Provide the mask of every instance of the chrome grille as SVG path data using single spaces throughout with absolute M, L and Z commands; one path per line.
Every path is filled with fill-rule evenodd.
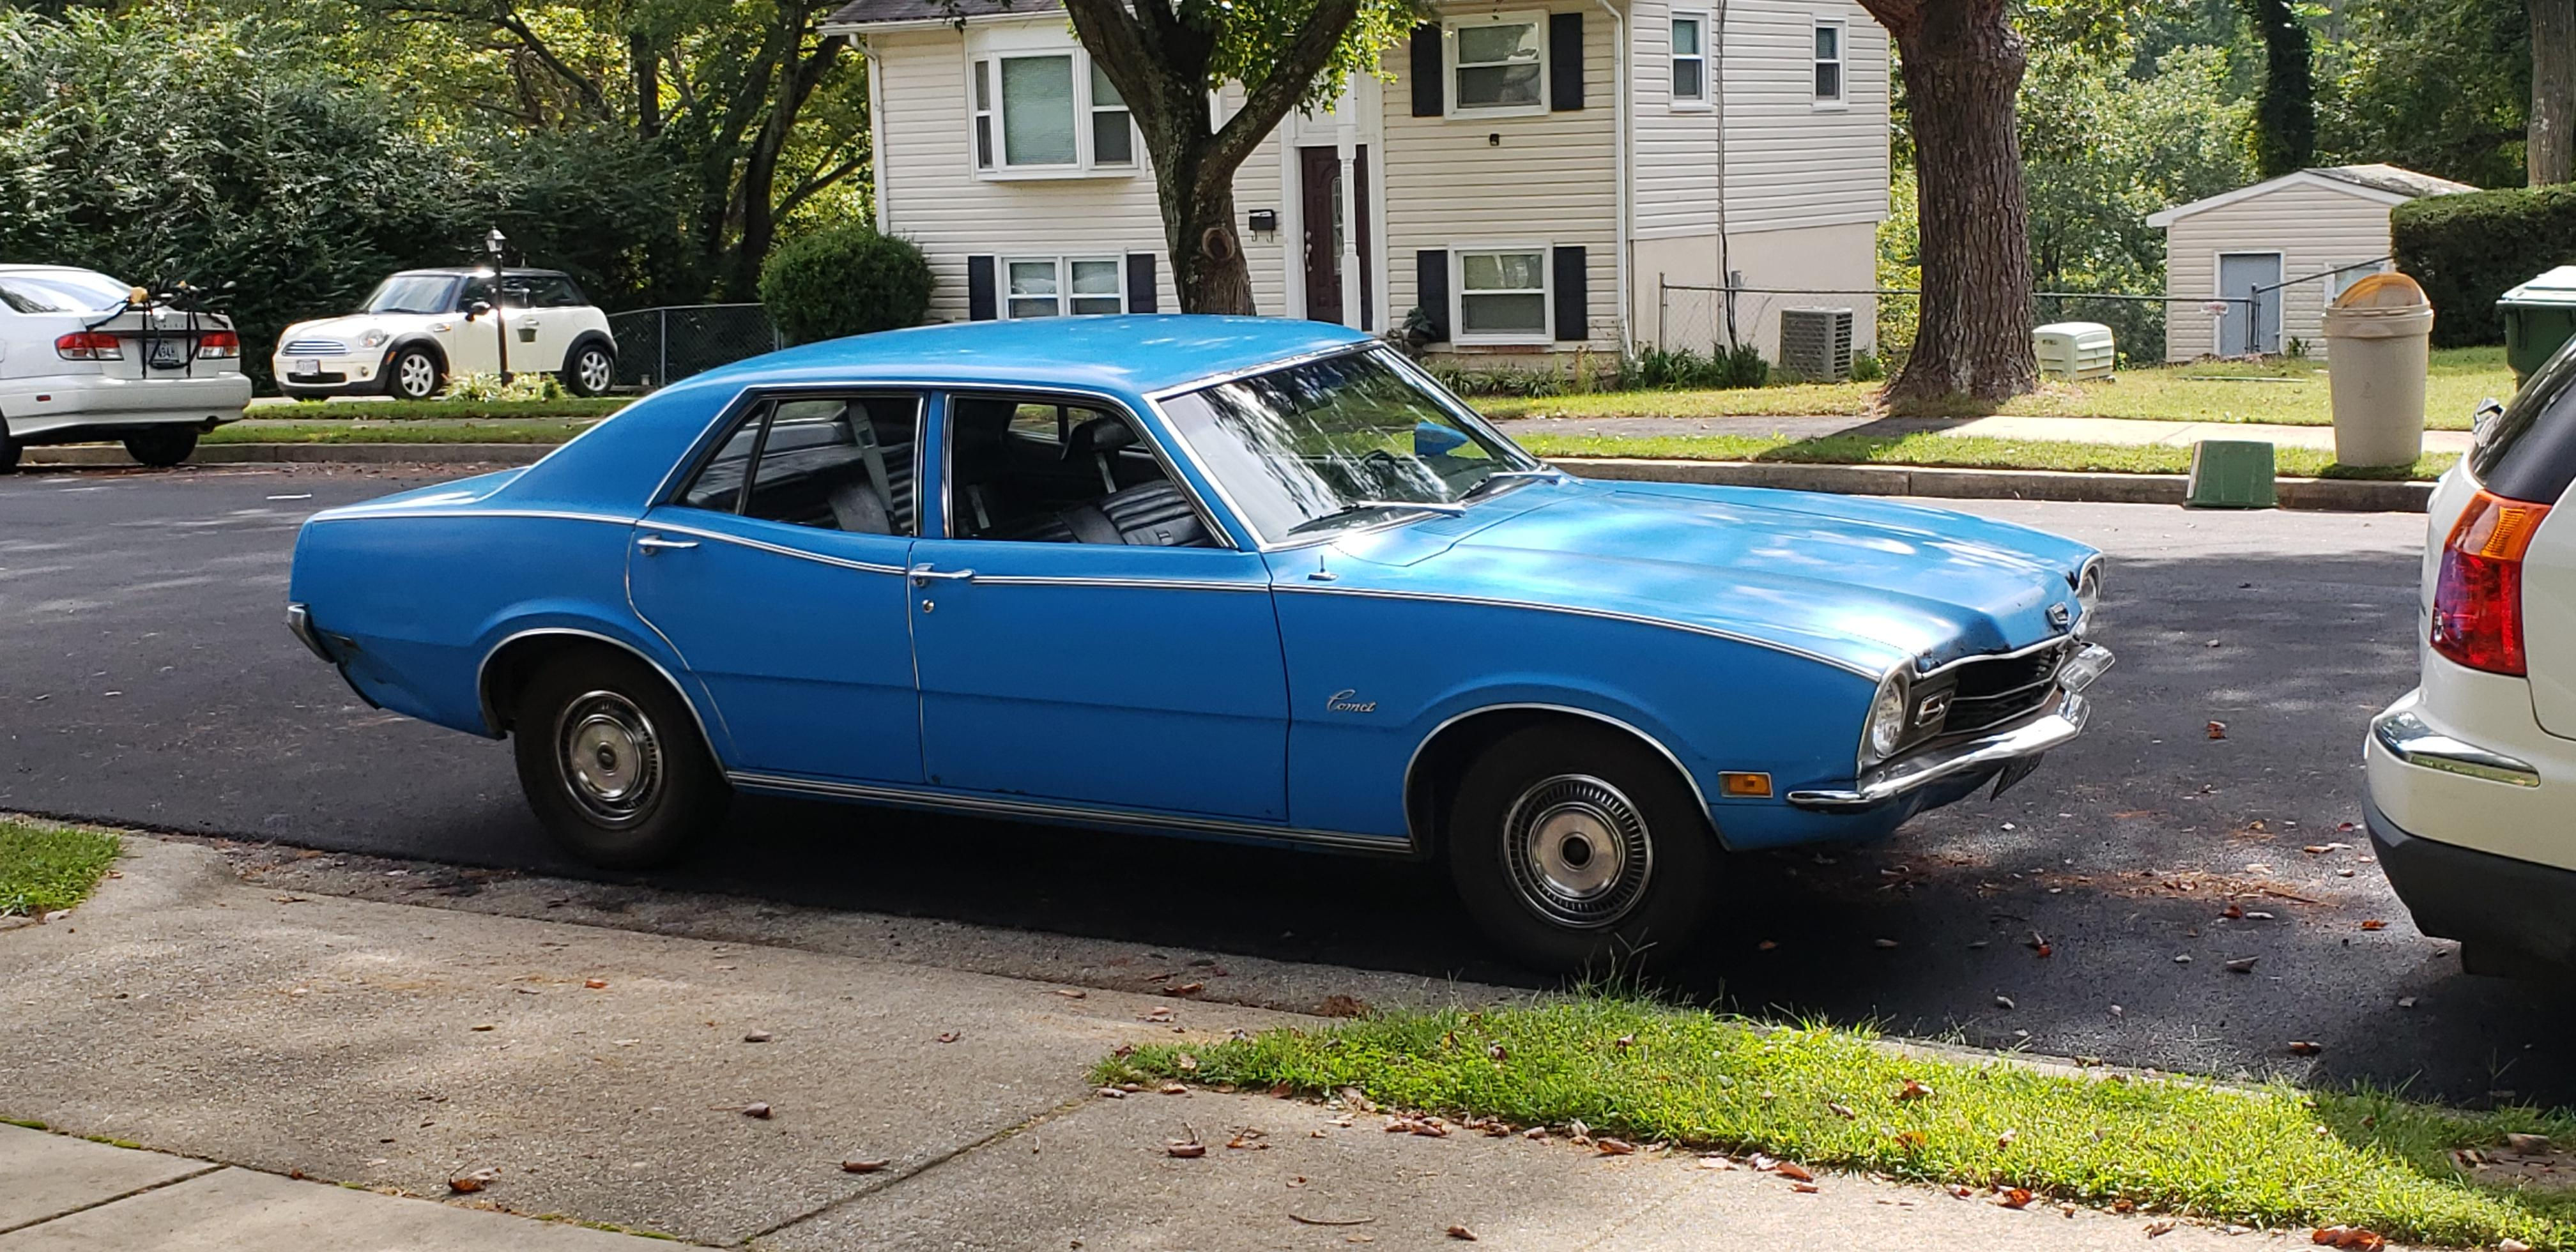
M 2072 638 L 2017 656 L 1976 659 L 1957 664 L 1949 673 L 1955 682 L 1941 733 L 1947 735 L 1981 731 L 2041 710 L 2056 690 L 2056 676 L 2077 645 Z
M 303 339 L 285 342 L 279 350 L 281 355 L 294 356 L 333 356 L 346 354 L 349 350 L 348 345 L 338 341 L 319 339 Z

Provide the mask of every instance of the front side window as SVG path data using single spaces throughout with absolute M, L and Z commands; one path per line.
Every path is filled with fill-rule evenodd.
M 1820 103 L 1838 103 L 1844 99 L 1844 25 L 1839 22 L 1818 21 L 1813 30 L 1814 50 L 1813 81 L 1814 99 Z
M 1672 18 L 1671 43 L 1672 99 L 1676 105 L 1706 104 L 1707 98 L 1706 16 L 1694 14 L 1677 14 Z
M 1548 338 L 1548 254 L 1544 248 L 1460 251 L 1456 254 L 1459 294 L 1456 324 L 1462 342 L 1485 341 L 1523 342 Z
M 1381 347 L 1304 363 L 1204 388 L 1164 401 L 1163 412 L 1264 543 L 1289 543 L 1408 515 L 1407 504 L 1455 505 L 1547 471 L 1415 369 Z
M 958 395 L 949 402 L 950 537 L 1001 541 L 1167 547 L 1218 547 L 1186 491 L 1170 477 L 1128 415 L 1099 407 L 1051 399 Z
M 1125 312 L 1122 260 L 1114 257 L 1056 257 L 1052 258 L 1007 258 L 1003 263 L 1007 280 L 1006 316 L 1014 319 L 1074 315 L 1107 315 Z
M 1451 25 L 1449 42 L 1452 59 L 1454 112 L 1543 111 L 1542 90 L 1546 75 L 1546 30 L 1542 14 L 1505 14 L 1487 20 Z
M 909 536 L 915 526 L 914 445 L 921 404 L 917 395 L 790 397 L 758 404 L 740 422 L 677 497 L 676 504 L 774 522 L 855 533 Z
M 452 275 L 396 275 L 383 281 L 362 306 L 361 312 L 380 314 L 436 314 L 450 312 L 456 308 L 455 297 L 459 279 Z
M 975 60 L 970 64 L 969 83 L 975 167 L 984 171 L 1078 172 L 1094 168 L 1132 168 L 1136 164 L 1135 135 L 1130 111 L 1122 96 L 1086 54 L 1071 51 L 1034 54 L 1004 54 Z

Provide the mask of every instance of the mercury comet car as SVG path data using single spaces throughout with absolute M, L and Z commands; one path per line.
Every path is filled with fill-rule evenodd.
M 2100 555 L 2082 544 L 2004 523 L 1893 502 L 1756 489 L 1574 480 L 1527 454 L 1392 348 L 1340 327 L 1289 320 L 1136 316 L 937 326 L 814 344 L 705 374 L 641 400 L 534 465 L 317 513 L 298 538 L 288 624 L 370 704 L 512 744 L 527 800 L 555 837 L 602 866 L 662 863 L 717 826 L 732 793 L 757 792 L 1445 861 L 1460 896 L 1497 941 L 1530 964 L 1565 969 L 1689 938 L 1727 851 L 1880 838 L 1917 813 L 2017 781 L 2085 724 L 2084 689 L 2112 659 L 2089 635 L 2101 586 Z

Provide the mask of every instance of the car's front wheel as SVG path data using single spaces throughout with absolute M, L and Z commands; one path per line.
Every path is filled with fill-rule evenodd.
M 527 801 L 550 833 L 583 860 L 605 868 L 643 868 L 669 862 L 721 819 L 730 792 L 684 701 L 655 671 L 631 658 L 600 650 L 562 656 L 537 671 L 517 700 L 513 730 L 517 768 Z
M 607 348 L 595 342 L 581 344 L 566 363 L 562 375 L 562 381 L 567 390 L 581 397 L 594 397 L 606 394 L 615 382 L 615 363 L 613 355 Z
M 407 348 L 398 352 L 387 368 L 388 391 L 394 398 L 404 400 L 427 400 L 436 395 L 443 383 L 442 372 L 436 359 L 423 348 Z
M 1467 769 L 1456 792 L 1445 842 L 1451 875 L 1462 900 L 1488 934 L 1520 960 L 1550 972 L 1614 973 L 1683 948 L 1703 920 L 1715 841 L 1690 787 L 1671 763 L 1612 727 L 1555 721 L 1524 727 L 1490 745 Z
M 135 460 L 147 466 L 166 467 L 178 465 L 190 456 L 198 444 L 198 430 L 184 426 L 165 426 L 137 431 L 123 439 L 124 447 Z

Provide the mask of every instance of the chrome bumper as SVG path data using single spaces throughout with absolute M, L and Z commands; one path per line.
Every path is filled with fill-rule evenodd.
M 2041 754 L 2076 738 L 2089 718 L 2089 706 L 2080 693 L 2113 664 L 2113 653 L 2097 643 L 2085 647 L 2060 670 L 2061 697 L 2057 708 L 2031 721 L 1990 735 L 1888 762 L 1862 774 L 1854 788 L 1792 791 L 1785 798 L 1793 807 L 1821 811 L 1845 811 L 1871 808 L 1946 778 Z
M 286 624 L 289 631 L 317 657 L 327 663 L 337 664 L 337 660 L 327 648 L 313 624 L 308 607 L 301 603 L 290 603 L 286 610 Z
M 2488 781 L 2529 788 L 2539 787 L 2541 780 L 2537 769 L 2524 761 L 2439 733 L 2411 708 L 2401 707 L 2378 714 L 2371 724 L 2371 738 L 2400 762 L 2410 765 Z

